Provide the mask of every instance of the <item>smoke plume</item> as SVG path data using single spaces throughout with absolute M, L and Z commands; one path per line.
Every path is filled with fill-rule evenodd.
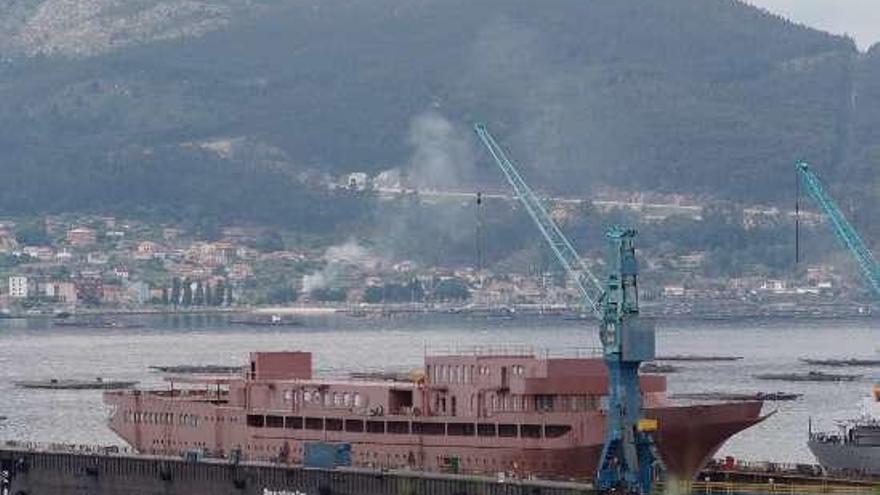
M 455 188 L 473 180 L 475 164 L 473 141 L 465 130 L 455 126 L 448 120 L 436 111 L 429 111 L 414 118 L 410 126 L 408 141 L 413 150 L 409 165 L 407 176 L 410 185 L 418 189 L 443 188 Z
M 321 289 L 338 287 L 345 274 L 351 270 L 359 270 L 368 271 L 375 270 L 382 261 L 368 250 L 352 239 L 343 244 L 329 247 L 325 252 L 322 258 L 326 264 L 321 270 L 303 277 L 302 282 L 302 288 L 304 292 L 310 292 Z

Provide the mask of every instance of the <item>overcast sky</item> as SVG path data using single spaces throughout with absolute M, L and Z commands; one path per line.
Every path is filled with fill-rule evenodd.
M 800 23 L 837 34 L 847 34 L 855 39 L 859 46 L 863 50 L 880 41 L 880 0 L 745 0 L 751 3 Z

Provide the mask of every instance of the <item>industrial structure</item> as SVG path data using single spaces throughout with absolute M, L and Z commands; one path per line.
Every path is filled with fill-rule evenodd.
M 559 262 L 580 293 L 583 305 L 595 315 L 600 323 L 600 338 L 609 378 L 608 404 L 604 447 L 596 475 L 596 487 L 600 492 L 649 493 L 652 487 L 655 460 L 649 435 L 658 425 L 643 419 L 638 370 L 641 363 L 655 358 L 655 331 L 652 324 L 639 318 L 637 281 L 638 269 L 634 246 L 635 230 L 613 226 L 606 233 L 610 246 L 609 273 L 604 286 L 589 269 L 489 131 L 484 124 L 476 124 L 475 131 L 509 182 L 521 202 L 541 232 Z
M 807 188 L 810 194 L 819 205 L 831 224 L 838 239 L 855 259 L 867 283 L 873 290 L 876 296 L 880 299 L 880 265 L 866 245 L 856 230 L 845 217 L 836 203 L 826 191 L 818 177 L 811 169 L 808 163 L 802 161 L 797 163 L 796 167 L 801 179 Z

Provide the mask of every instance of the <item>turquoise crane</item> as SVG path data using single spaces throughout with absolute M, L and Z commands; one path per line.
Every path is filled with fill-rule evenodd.
M 854 257 L 866 281 L 878 297 L 880 297 L 880 265 L 859 235 L 855 228 L 850 223 L 843 214 L 837 204 L 826 191 L 818 177 L 811 169 L 808 163 L 802 161 L 795 164 L 803 182 L 813 198 L 821 208 L 828 219 L 838 239 L 843 245 Z
M 599 322 L 603 354 L 609 373 L 609 387 L 605 439 L 601 460 L 595 477 L 597 490 L 601 493 L 611 492 L 643 495 L 651 492 L 655 459 L 649 435 L 656 424 L 642 420 L 641 392 L 638 371 L 640 363 L 655 358 L 655 332 L 653 323 L 639 319 L 637 275 L 638 269 L 634 245 L 636 230 L 614 226 L 608 229 L 606 236 L 610 244 L 609 271 L 604 286 L 590 270 L 494 138 L 484 124 L 475 124 L 475 131 L 509 182 L 518 198 L 542 234 L 553 253 L 580 294 L 583 306 L 595 315 Z

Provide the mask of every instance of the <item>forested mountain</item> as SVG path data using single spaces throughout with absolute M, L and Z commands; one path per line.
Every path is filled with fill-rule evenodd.
M 68 0 L 19 0 L 0 7 L 0 45 L 4 52 L 0 74 L 0 171 L 0 212 L 13 213 L 86 209 L 188 215 L 313 227 L 348 219 L 356 198 L 331 194 L 310 181 L 320 172 L 377 171 L 413 165 L 412 123 L 427 113 L 442 116 L 464 140 L 471 122 L 483 119 L 520 160 L 532 180 L 549 190 L 586 196 L 596 184 L 634 190 L 692 193 L 742 201 L 790 201 L 794 159 L 809 158 L 840 188 L 864 196 L 876 195 L 880 154 L 880 49 L 859 55 L 851 40 L 807 29 L 734 0 L 254 0 L 138 0 L 122 4 L 108 0 L 81 0 L 77 16 L 63 17 Z M 477 165 L 461 181 L 498 183 L 498 176 L 473 145 Z

